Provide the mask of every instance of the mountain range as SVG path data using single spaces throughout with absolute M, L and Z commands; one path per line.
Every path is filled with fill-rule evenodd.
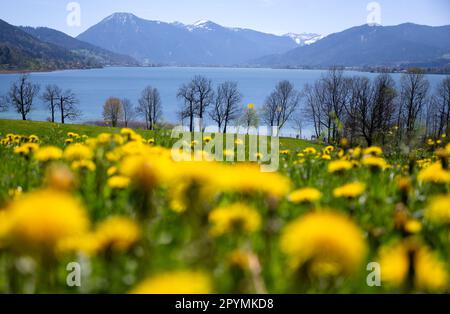
M 114 13 L 88 29 L 75 38 L 56 30 L 44 27 L 34 28 L 11 25 L 0 19 L 0 70 L 46 70 L 111 66 L 165 65 L 184 66 L 239 66 L 324 68 L 333 66 L 356 67 L 360 68 L 369 67 L 431 67 L 439 69 L 450 67 L 450 25 L 434 27 L 407 23 L 394 26 L 364 25 L 355 27 L 326 36 L 310 33 L 275 35 L 249 29 L 226 27 L 207 20 L 202 20 L 192 24 L 174 23 L 146 20 L 129 13 Z
M 215 65 L 228 66 L 245 64 L 249 60 L 271 54 L 284 53 L 318 37 L 318 34 L 302 35 L 293 34 L 282 36 L 264 33 L 248 29 L 225 27 L 207 20 L 201 20 L 189 26 L 178 22 L 172 23 L 146 20 L 129 13 L 114 13 L 79 35 L 78 39 L 117 53 L 129 55 L 144 63 L 173 65 Z
M 333 66 L 356 67 L 407 67 L 411 66 L 432 67 L 448 67 L 450 63 L 450 25 L 435 27 L 420 25 L 409 23 L 405 23 L 395 26 L 375 26 L 365 25 L 354 27 L 338 33 L 332 34 L 310 45 L 299 47 L 285 53 L 268 56 L 249 62 L 255 65 L 263 66 L 284 67 L 290 66 L 297 67 L 328 67 Z

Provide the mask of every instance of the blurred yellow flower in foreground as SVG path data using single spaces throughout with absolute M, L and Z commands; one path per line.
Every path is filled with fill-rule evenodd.
M 362 159 L 362 164 L 369 167 L 381 169 L 383 170 L 387 168 L 388 166 L 387 162 L 382 158 L 380 157 L 367 156 Z
M 442 196 L 437 196 L 431 199 L 431 201 L 427 207 L 425 211 L 425 217 L 429 220 L 437 223 L 450 224 L 450 195 L 440 195 Z
M 93 155 L 93 153 L 90 147 L 86 146 L 87 145 L 77 143 L 77 144 L 70 145 L 65 149 L 64 154 L 64 158 L 70 161 L 91 159 Z
M 450 171 L 446 170 L 442 168 L 442 164 L 440 162 L 436 162 L 421 170 L 418 175 L 418 180 L 424 182 L 429 182 L 445 184 L 450 182 Z
M 359 270 L 366 254 L 367 249 L 363 234 L 356 224 L 344 215 L 328 211 L 321 211 L 307 214 L 290 223 L 284 228 L 281 238 L 281 249 L 288 257 L 289 265 L 293 268 L 298 268 L 304 265 L 309 265 L 309 271 L 318 276 L 329 275 L 349 274 Z
M 71 167 L 74 170 L 80 170 L 95 171 L 96 167 L 96 165 L 93 161 L 89 160 L 76 160 L 72 162 Z
M 38 144 L 32 143 L 25 143 L 27 144 L 22 144 L 22 145 L 17 147 L 14 149 L 14 153 L 23 156 L 28 156 L 38 150 L 39 146 Z
M 446 269 L 446 265 L 427 247 L 413 241 L 405 241 L 393 245 L 382 247 L 379 255 L 379 259 L 381 270 L 381 278 L 383 282 L 397 287 L 405 284 L 409 275 L 414 277 L 410 278 L 412 282 L 417 289 L 422 289 L 428 291 L 438 291 L 446 288 L 448 281 L 448 275 Z M 414 287 L 408 287 L 411 289 Z
M 353 168 L 353 164 L 349 161 L 343 160 L 335 160 L 337 161 L 333 161 L 328 164 L 328 172 L 331 173 L 339 172 L 352 169 Z
M 355 198 L 363 194 L 366 188 L 365 184 L 358 182 L 353 182 L 334 189 L 333 194 L 334 196 L 338 198 L 342 197 L 351 198 Z
M 199 272 L 182 271 L 160 274 L 146 280 L 140 284 L 131 291 L 132 294 L 207 294 L 212 293 L 212 285 L 209 277 L 204 274 Z
M 127 250 L 140 239 L 140 230 L 137 224 L 132 220 L 130 218 L 118 216 L 111 216 L 98 225 L 95 232 L 95 239 L 100 250 L 109 250 L 122 252 Z
M 383 153 L 382 148 L 381 148 L 377 146 L 372 146 L 365 149 L 364 148 L 363 154 L 366 155 L 371 155 L 378 156 L 382 154 Z
M 257 231 L 261 225 L 261 218 L 258 212 L 254 209 L 242 203 L 237 203 L 231 205 L 214 209 L 209 215 L 209 220 L 212 226 L 211 225 L 210 233 L 214 236 L 220 236 L 226 233 L 235 231 L 238 232 L 251 233 Z
M 58 242 L 66 238 L 81 235 L 87 231 L 89 221 L 84 208 L 78 201 L 68 194 L 54 190 L 40 190 L 23 196 L 11 204 L 7 210 L 11 221 L 11 227 L 9 231 L 8 238 L 17 246 L 14 248 L 36 251 L 41 251 L 50 252 L 54 249 Z
M 63 154 L 62 150 L 60 148 L 53 146 L 44 146 L 46 147 L 42 147 L 37 150 L 34 156 L 34 159 L 40 162 L 46 162 L 54 160 L 58 160 L 62 158 Z
M 129 186 L 130 182 L 130 180 L 128 177 L 120 176 L 112 176 L 112 177 L 108 179 L 107 183 L 110 188 L 115 189 L 125 189 Z
M 292 192 L 288 197 L 288 200 L 294 203 L 311 202 L 318 201 L 321 197 L 321 193 L 318 189 L 306 187 L 307 188 L 302 188 Z

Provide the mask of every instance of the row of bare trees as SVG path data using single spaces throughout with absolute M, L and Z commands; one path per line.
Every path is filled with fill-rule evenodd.
M 201 124 L 207 112 L 211 120 L 215 122 L 220 131 L 226 133 L 229 126 L 234 122 L 247 128 L 256 127 L 259 122 L 259 116 L 261 116 L 262 120 L 270 126 L 276 126 L 280 129 L 284 127 L 286 123 L 290 121 L 299 105 L 301 99 L 301 95 L 289 81 L 282 81 L 278 83 L 274 90 L 267 98 L 264 105 L 259 113 L 253 106 L 243 108 L 241 103 L 243 96 L 239 90 L 237 82 L 230 81 L 226 81 L 220 84 L 214 89 L 213 85 L 211 80 L 202 76 L 195 76 L 190 82 L 181 86 L 178 91 L 177 98 L 182 101 L 182 107 L 179 114 L 182 121 L 188 119 L 189 130 L 194 131 L 194 119 L 198 118 Z
M 30 113 L 35 107 L 36 99 L 39 98 L 43 101 L 50 114 L 49 121 L 55 122 L 57 113 L 59 115 L 61 123 L 65 123 L 66 120 L 73 120 L 81 116 L 81 112 L 77 106 L 79 102 L 75 94 L 70 89 L 62 90 L 58 85 L 49 85 L 45 86 L 43 93 L 39 96 L 40 88 L 39 84 L 34 84 L 30 79 L 28 75 L 21 75 L 17 81 L 13 82 L 7 94 L 1 97 L 0 102 L 0 110 L 6 110 L 11 107 L 21 116 L 22 120 L 27 120 Z
M 342 70 L 334 68 L 314 83 L 306 85 L 303 90 L 304 102 L 304 115 L 311 124 L 317 138 L 324 138 L 329 142 L 335 142 L 344 136 L 355 142 L 364 141 L 368 146 L 377 143 L 382 145 L 386 143 L 386 136 L 393 132 L 396 141 L 410 144 L 420 136 L 437 136 L 445 133 L 450 134 L 449 122 L 450 108 L 450 77 L 445 78 L 438 86 L 437 90 L 433 95 L 428 81 L 422 71 L 414 69 L 402 74 L 399 87 L 397 89 L 395 82 L 388 73 L 380 73 L 375 79 L 371 80 L 363 76 L 345 76 Z
M 130 100 L 126 98 L 122 99 L 115 97 L 111 97 L 107 99 L 103 107 L 103 113 L 104 121 L 114 127 L 118 126 L 121 121 L 126 128 L 137 116 L 143 117 L 147 130 L 154 130 L 159 122 L 162 114 L 162 104 L 160 95 L 158 90 L 148 85 L 141 93 L 141 97 L 139 98 L 138 105 L 135 107 Z

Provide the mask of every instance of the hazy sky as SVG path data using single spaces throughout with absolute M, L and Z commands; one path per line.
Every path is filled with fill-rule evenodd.
M 202 19 L 208 19 L 226 26 L 244 27 L 271 33 L 282 34 L 289 32 L 313 32 L 323 34 L 327 34 L 343 30 L 350 27 L 366 23 L 369 12 L 366 6 L 372 1 L 360 0 L 79 0 L 75 1 L 80 5 L 80 26 L 68 26 L 67 21 L 69 0 L 0 0 L 0 18 L 15 25 L 45 26 L 57 29 L 74 36 L 82 32 L 113 12 L 130 12 L 145 19 L 160 20 L 169 22 L 178 21 L 189 24 Z M 392 25 L 407 22 L 430 25 L 439 25 L 450 24 L 450 0 L 378 0 L 381 9 L 380 16 L 382 25 Z

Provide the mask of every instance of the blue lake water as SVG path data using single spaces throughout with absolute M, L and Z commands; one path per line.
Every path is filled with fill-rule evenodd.
M 327 71 L 319 70 L 304 70 L 237 68 L 189 68 L 167 67 L 151 68 L 137 67 L 133 68 L 121 67 L 110 67 L 110 68 L 86 70 L 72 70 L 30 74 L 32 81 L 41 85 L 41 91 L 46 84 L 56 84 L 65 89 L 72 89 L 80 101 L 79 107 L 84 114 L 77 122 L 100 120 L 102 116 L 102 106 L 106 99 L 111 96 L 122 98 L 129 98 L 133 103 L 137 104 L 141 91 L 148 85 L 158 88 L 161 94 L 163 110 L 163 117 L 165 121 L 174 123 L 178 122 L 177 115 L 181 102 L 175 96 L 180 85 L 187 82 L 195 75 L 203 75 L 209 78 L 216 84 L 229 80 L 236 81 L 243 96 L 243 106 L 248 103 L 254 103 L 257 108 L 261 106 L 267 96 L 273 89 L 277 82 L 284 79 L 290 80 L 300 91 L 306 83 L 312 83 Z M 35 105 L 35 109 L 28 117 L 33 120 L 46 120 L 50 114 L 44 109 L 44 105 L 39 98 Z M 11 83 L 18 78 L 19 74 L 0 74 L 0 95 L 4 95 L 8 90 Z M 428 75 L 427 77 L 433 89 L 445 77 L 441 75 Z M 20 118 L 18 114 L 12 111 L 0 113 L 0 118 Z M 373 73 L 347 72 L 348 75 L 363 75 L 371 78 L 377 75 Z M 391 74 L 398 84 L 401 74 Z

